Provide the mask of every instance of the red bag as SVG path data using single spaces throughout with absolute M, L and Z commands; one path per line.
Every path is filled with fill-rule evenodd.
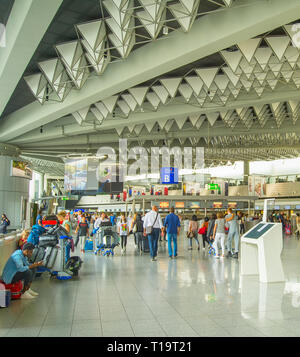
M 198 233 L 204 235 L 202 234 L 206 234 L 207 230 L 207 227 L 203 226 L 205 227 L 201 227 L 198 232 Z
M 11 299 L 14 300 L 19 299 L 21 297 L 23 288 L 23 284 L 21 280 L 17 282 L 12 284 L 6 284 L 4 283 L 6 290 L 10 290 L 11 294 Z

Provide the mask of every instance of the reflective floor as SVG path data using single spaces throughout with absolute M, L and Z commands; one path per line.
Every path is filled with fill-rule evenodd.
M 260 284 L 257 276 L 241 277 L 239 273 L 239 260 L 225 258 L 218 260 L 208 255 L 207 251 L 197 250 L 195 245 L 192 251 L 187 250 L 188 242 L 182 235 L 179 239 L 179 257 L 175 260 L 169 260 L 165 242 L 160 243 L 158 260 L 151 263 L 149 255 L 140 256 L 135 253 L 133 238 L 129 239 L 126 256 L 120 256 L 119 247 L 116 251 L 117 256 L 108 258 L 94 255 L 90 252 L 84 255 L 84 262 L 79 278 L 66 281 L 51 280 L 45 274 L 34 281 L 32 288 L 40 293 L 39 297 L 33 300 L 23 300 L 13 301 L 9 308 L 0 309 L 0 336 L 10 337 L 39 336 L 109 336 L 113 337 L 130 336 L 156 337 L 211 336 L 229 337 L 300 336 L 300 241 L 295 237 L 285 237 L 282 258 L 286 281 L 282 283 Z

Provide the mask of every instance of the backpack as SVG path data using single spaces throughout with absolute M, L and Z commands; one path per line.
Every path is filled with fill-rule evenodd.
M 143 230 L 143 221 L 141 220 L 137 220 L 135 225 L 136 229 L 136 232 L 143 232 L 144 228 Z

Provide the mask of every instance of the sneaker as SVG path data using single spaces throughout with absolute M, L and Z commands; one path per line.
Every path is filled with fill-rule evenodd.
M 155 261 L 157 261 L 157 258 L 155 257 L 152 259 Z
M 173 256 L 175 257 L 173 258 L 177 258 L 177 254 Z
M 238 259 L 238 252 L 237 252 L 233 254 L 232 257 L 233 258 Z
M 169 256 L 169 259 L 172 259 L 172 256 Z
M 23 294 L 22 293 L 21 299 L 33 299 L 36 298 L 27 291 Z
M 202 249 L 204 252 L 206 248 L 204 247 Z
M 215 255 L 215 258 L 218 259 L 220 258 L 220 255 Z
M 227 258 L 232 257 L 232 253 L 229 251 L 227 255 Z
M 32 296 L 38 296 L 39 294 L 38 293 L 34 291 L 30 288 L 28 291 Z
M 192 250 L 192 247 L 189 247 L 188 250 Z

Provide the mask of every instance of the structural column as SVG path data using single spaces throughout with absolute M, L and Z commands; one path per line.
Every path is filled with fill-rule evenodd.
M 248 185 L 248 179 L 250 172 L 250 162 L 245 160 L 244 163 L 244 184 Z
M 28 228 L 30 224 L 30 213 L 29 190 L 29 186 L 30 180 L 25 178 L 12 176 L 12 166 L 13 160 L 18 160 L 22 161 L 19 157 L 19 149 L 15 146 L 4 144 L 0 144 L 0 165 L 1 169 L 0 182 L 0 207 L 1 213 L 5 213 L 9 219 L 11 223 L 9 227 L 10 230 L 21 229 L 25 227 Z

